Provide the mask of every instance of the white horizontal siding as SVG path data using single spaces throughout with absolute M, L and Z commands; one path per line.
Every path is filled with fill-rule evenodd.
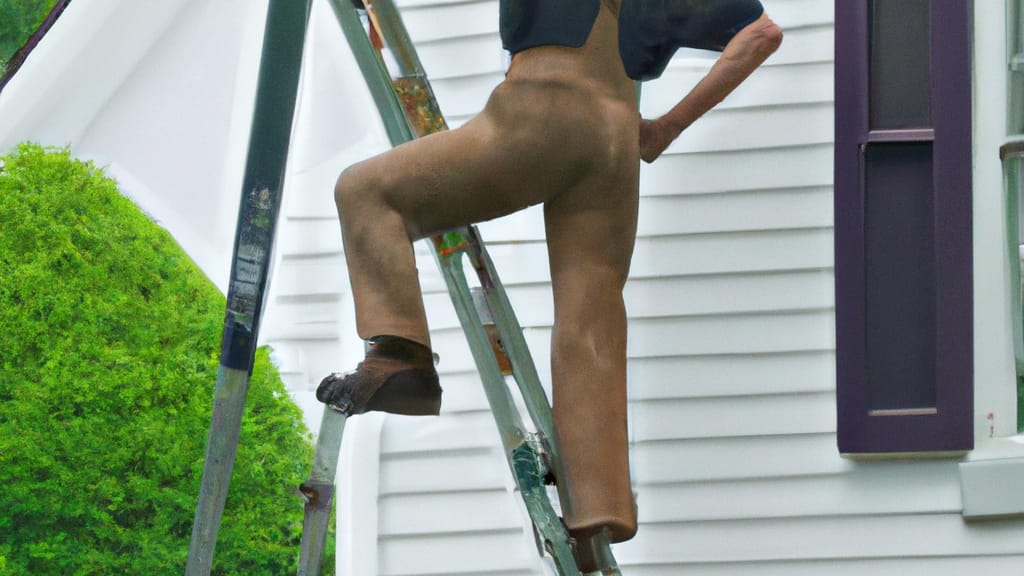
M 631 357 L 662 356 L 671 355 L 746 354 L 815 350 L 827 350 L 832 348 L 833 316 L 830 310 L 777 314 L 742 314 L 723 316 L 705 316 L 631 320 L 627 351 Z
M 651 485 L 643 487 L 645 498 L 659 502 L 658 506 L 641 508 L 643 523 L 689 522 L 773 518 L 832 517 L 844 515 L 957 513 L 961 510 L 954 462 L 919 462 L 901 464 L 879 464 L 859 470 L 856 474 L 833 474 L 769 479 L 763 478 L 716 482 L 697 482 Z M 920 474 L 923 469 L 931 469 L 929 475 Z M 774 496 L 765 498 L 767 492 Z
M 502 486 L 506 482 L 507 470 L 502 457 L 490 446 L 458 449 L 435 450 L 413 453 L 392 453 L 382 463 L 380 493 L 384 495 L 473 492 L 492 489 L 496 486 Z M 460 468 L 473 471 L 469 474 L 453 474 Z
M 692 398 L 825 392 L 834 390 L 834 376 L 835 354 L 830 350 L 756 354 L 739 354 L 650 357 L 631 359 L 627 369 L 631 399 L 638 400 L 669 398 Z M 661 384 L 667 373 L 682 385 L 669 387 Z
M 421 535 L 402 537 L 382 537 L 379 546 L 379 575 L 384 576 L 396 576 L 409 574 L 424 575 L 457 575 L 522 576 L 538 574 L 534 557 L 537 553 L 522 544 L 524 538 L 519 529 L 436 535 Z
M 616 547 L 616 554 L 622 565 L 703 562 L 727 561 L 732 562 L 769 562 L 799 560 L 841 559 L 853 557 L 906 559 L 916 557 L 1002 555 L 1019 554 L 1024 527 L 1020 522 L 977 527 L 966 524 L 959 513 L 947 514 L 936 513 L 915 515 L 894 514 L 689 522 L 653 523 L 643 527 L 648 531 L 643 537 Z
M 498 14 L 499 4 L 497 0 L 452 2 L 447 4 L 439 2 L 425 2 L 417 3 L 406 1 L 398 2 L 407 31 L 419 50 L 423 46 L 445 40 L 454 40 L 464 36 L 493 35 L 498 33 Z
M 850 472 L 858 468 L 855 464 L 838 458 L 836 454 L 836 437 L 834 433 L 774 436 L 740 436 L 683 440 L 677 439 L 634 443 L 631 454 L 636 482 L 641 485 L 660 483 L 687 482 L 710 482 L 823 475 Z M 764 498 L 771 498 L 771 494 L 761 493 Z
M 823 186 L 832 186 L 832 147 L 831 143 L 768 148 L 760 150 L 737 150 L 729 153 L 702 151 L 684 155 L 670 154 L 649 165 L 643 165 L 641 173 L 641 196 L 670 195 L 745 190 L 755 190 Z
M 454 414 L 446 414 L 436 418 L 421 418 L 399 417 L 389 419 L 382 433 L 381 440 L 381 450 L 389 456 L 399 455 L 424 454 L 436 451 L 469 450 L 495 447 L 498 438 L 495 426 L 489 413 L 484 411 L 474 411 Z
M 761 396 L 694 398 L 674 400 L 662 399 L 633 401 L 630 412 L 632 437 L 635 442 L 702 438 L 830 433 L 835 431 L 835 396 L 830 391 L 816 394 L 804 393 L 789 395 L 777 394 Z M 665 386 L 682 388 L 687 384 L 666 379 Z
M 1024 555 L 964 556 L 943 555 L 935 557 L 827 560 L 781 561 L 751 561 L 703 563 L 687 563 L 684 567 L 677 563 L 633 565 L 629 569 L 630 576 L 678 576 L 683 569 L 688 576 L 860 576 L 867 574 L 890 574 L 904 576 L 958 576 L 987 573 L 1012 574 L 1012 567 L 1024 565 Z
M 497 488 L 473 491 L 467 490 L 456 492 L 429 492 L 382 496 L 380 500 L 381 510 L 379 529 L 382 537 L 392 537 L 426 535 L 439 535 L 482 532 L 516 532 L 522 529 L 520 518 L 514 502 L 502 485 Z M 459 510 L 458 514 L 452 514 L 452 510 Z
M 832 131 L 833 108 L 831 103 L 774 105 L 765 109 L 751 108 L 725 108 L 711 111 L 693 125 L 669 147 L 668 153 L 705 152 L 716 152 L 762 148 L 805 146 L 832 142 Z

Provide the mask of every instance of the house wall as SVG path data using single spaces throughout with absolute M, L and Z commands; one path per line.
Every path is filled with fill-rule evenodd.
M 630 324 L 629 373 L 632 466 L 642 525 L 635 540 L 614 547 L 621 567 L 629 575 L 958 574 L 987 569 L 1010 573 L 1024 565 L 1024 521 L 964 522 L 958 459 L 851 461 L 838 456 L 835 431 L 832 221 L 833 3 L 814 0 L 765 0 L 766 9 L 787 33 L 781 50 L 729 99 L 686 132 L 658 162 L 642 169 L 639 236 L 626 296 Z M 424 420 L 384 416 L 380 430 L 377 571 L 351 574 L 541 574 L 504 466 L 475 371 L 442 283 L 422 250 L 421 270 L 446 399 L 441 418 Z M 473 115 L 502 76 L 496 1 L 460 2 L 409 0 L 399 3 L 444 110 L 456 125 Z M 540 211 L 534 209 L 481 226 L 547 384 L 551 306 Z M 711 62 L 705 54 L 681 53 L 662 79 L 644 85 L 643 114 L 659 115 L 701 77 Z M 1006 349 L 1001 336 L 980 326 L 980 342 L 994 346 L 979 354 L 978 396 L 1005 415 L 1005 385 Z M 983 12 L 1003 7 L 980 3 L 979 33 L 990 34 L 1003 19 Z M 979 317 L 1003 323 L 999 304 L 979 303 Z M 998 274 L 1001 265 L 981 254 L 978 274 Z M 1001 214 L 989 205 L 976 216 L 980 230 Z M 989 172 L 980 196 L 996 195 Z M 998 294 L 985 276 L 980 294 Z

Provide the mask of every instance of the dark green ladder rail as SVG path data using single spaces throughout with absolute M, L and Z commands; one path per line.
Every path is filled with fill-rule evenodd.
M 228 293 L 219 371 L 215 386 L 213 412 L 196 515 L 194 521 L 186 570 L 187 576 L 206 576 L 211 571 L 217 535 L 228 491 L 258 337 L 272 255 L 272 248 L 280 205 L 299 80 L 305 33 L 310 11 L 311 0 L 270 0 L 257 83 L 257 92 L 245 168 Z

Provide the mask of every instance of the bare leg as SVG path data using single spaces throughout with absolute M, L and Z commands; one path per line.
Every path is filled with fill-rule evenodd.
M 626 317 L 622 295 L 634 244 L 638 197 L 638 167 L 635 155 L 615 169 L 588 180 L 569 193 L 546 204 L 545 213 L 555 307 L 555 322 L 552 342 L 553 409 L 565 470 L 573 492 L 563 506 L 567 524 L 575 535 L 585 535 L 604 526 L 611 528 L 614 542 L 631 539 L 637 527 L 628 466 L 626 372 Z
M 343 173 L 336 188 L 336 202 L 342 227 L 343 240 L 356 307 L 357 332 L 364 341 L 380 335 L 402 336 L 430 348 L 430 342 L 413 251 L 402 215 L 377 197 L 385 185 L 384 174 L 357 164 Z

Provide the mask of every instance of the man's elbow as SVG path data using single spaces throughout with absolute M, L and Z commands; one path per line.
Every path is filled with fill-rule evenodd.
M 755 24 L 753 41 L 755 45 L 755 50 L 764 58 L 766 58 L 778 50 L 782 42 L 784 35 L 782 29 L 765 14 Z

